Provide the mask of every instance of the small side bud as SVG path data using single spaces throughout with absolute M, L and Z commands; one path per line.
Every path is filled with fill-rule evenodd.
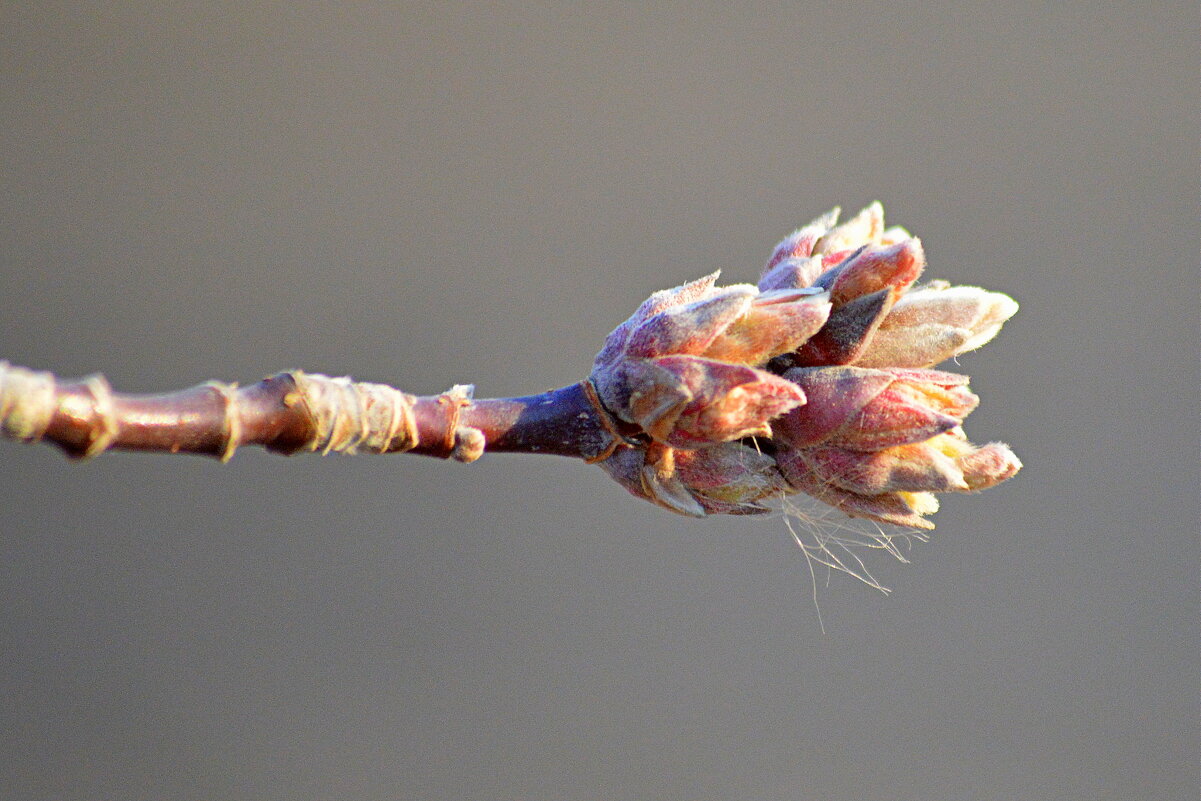
M 817 241 L 827 234 L 836 223 L 841 209 L 835 208 L 793 232 L 775 247 L 763 271 L 763 275 L 767 275 L 777 265 L 787 260 L 807 258 L 814 253 L 814 246 Z
M 826 267 L 821 256 L 790 258 L 777 263 L 765 272 L 758 283 L 759 289 L 764 292 L 773 290 L 806 288 L 812 286 L 814 282 L 824 271 Z
M 919 240 L 911 239 L 897 244 L 886 246 L 870 246 L 860 251 L 845 264 L 830 289 L 831 304 L 837 307 L 857 298 L 887 288 L 893 289 L 900 295 L 918 278 L 925 266 L 925 256 Z
M 710 297 L 660 312 L 639 325 L 631 334 L 626 349 L 626 357 L 633 359 L 645 359 L 668 355 L 700 355 L 738 319 L 747 312 L 757 291 L 754 287 L 736 286 L 726 288 Z
M 824 254 L 856 249 L 866 244 L 876 244 L 880 242 L 884 228 L 883 208 L 879 202 L 874 202 L 849 220 L 833 228 L 819 239 L 813 247 L 813 254 Z
M 0 434 L 10 438 L 26 442 L 35 442 L 42 437 L 52 418 L 56 404 L 55 391 L 56 383 L 53 374 L 45 371 L 36 371 L 12 365 L 5 361 L 0 361 Z

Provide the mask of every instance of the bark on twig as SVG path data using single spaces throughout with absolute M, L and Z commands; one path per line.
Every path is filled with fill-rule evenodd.
M 384 385 L 292 371 L 283 372 L 246 387 L 212 381 L 166 395 L 128 395 L 115 393 L 100 374 L 73 381 L 60 381 L 49 372 L 34 371 L 0 362 L 0 436 L 30 442 L 49 441 L 74 458 L 89 458 L 111 449 L 202 454 L 228 460 L 241 445 L 258 445 L 275 452 L 412 453 L 471 462 L 487 451 L 553 454 L 593 460 L 606 456 L 623 437 L 609 416 L 603 412 L 586 382 L 523 398 L 473 400 L 471 386 L 460 385 L 436 396 L 414 396 Z

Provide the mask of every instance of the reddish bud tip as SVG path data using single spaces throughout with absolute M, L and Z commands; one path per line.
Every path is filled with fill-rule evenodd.
M 867 244 L 874 244 L 880 241 L 884 229 L 883 208 L 879 202 L 874 202 L 849 220 L 833 228 L 814 244 L 813 253 L 818 254 L 832 253 L 844 250 L 853 250 Z
M 786 260 L 807 258 L 812 254 L 815 243 L 834 226 L 841 210 L 835 208 L 793 232 L 775 247 L 763 271 L 764 276 L 777 265 Z
M 925 266 L 925 258 L 919 239 L 910 239 L 903 242 L 887 246 L 869 246 L 858 252 L 845 263 L 830 289 L 832 303 L 836 308 L 856 298 L 887 288 L 892 288 L 900 295 L 918 278 Z
M 658 367 L 672 374 L 688 390 L 689 398 L 664 410 L 656 419 L 635 419 L 655 440 L 682 447 L 694 447 L 709 445 L 749 436 L 770 434 L 769 421 L 805 402 L 805 396 L 797 384 L 758 369 L 692 357 L 664 357 L 655 362 Z

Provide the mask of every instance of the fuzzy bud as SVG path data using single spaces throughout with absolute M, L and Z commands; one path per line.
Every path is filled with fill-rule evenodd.
M 896 303 L 881 323 L 870 344 L 857 363 L 869 367 L 897 366 L 914 367 L 927 367 L 980 347 L 996 336 L 1002 325 L 1018 311 L 1018 304 L 1006 295 L 966 286 L 949 287 L 939 282 L 907 294 Z
M 770 509 L 758 502 L 764 499 L 780 495 L 790 490 L 773 457 L 738 442 L 731 442 L 707 448 L 690 450 L 668 448 L 655 444 L 646 449 L 621 448 L 600 465 L 632 494 L 681 514 L 698 517 L 714 514 L 750 515 L 768 513 Z
M 775 247 L 763 271 L 765 276 L 783 261 L 807 258 L 814 254 L 814 245 L 834 227 L 841 211 L 837 207 L 793 232 Z M 807 286 L 807 283 L 799 286 Z
M 767 511 L 761 501 L 775 495 L 802 491 L 855 517 L 917 528 L 933 527 L 924 517 L 939 509 L 935 493 L 981 491 L 1013 476 L 1022 464 L 1001 442 L 975 447 L 965 437 L 960 424 L 978 403 L 964 376 L 925 368 L 988 342 L 1018 308 L 1006 295 L 934 281 L 912 289 L 927 263 L 921 243 L 899 226 L 885 229 L 881 205 L 873 204 L 839 226 L 837 209 L 796 230 L 773 249 L 757 285 L 715 286 L 716 274 L 654 295 L 608 337 L 590 376 L 604 409 L 640 433 L 613 452 L 601 466 L 632 493 L 684 515 L 747 514 Z
M 839 307 L 859 297 L 890 288 L 901 294 L 915 281 L 925 267 L 925 257 L 919 239 L 911 239 L 892 245 L 865 246 L 836 268 L 837 273 L 831 279 L 829 284 L 831 304 L 835 307 Z M 818 285 L 823 285 L 819 278 Z
M 930 493 L 984 489 L 1012 476 L 1022 465 L 1007 447 L 996 442 L 978 449 L 964 439 L 960 425 L 979 401 L 967 388 L 965 376 L 933 370 L 894 368 L 880 370 L 852 367 L 791 369 L 784 374 L 806 390 L 811 402 L 776 423 L 777 461 L 790 485 L 854 516 L 924 529 L 931 525 L 921 517 L 937 509 L 937 499 Z
M 770 434 L 770 420 L 805 402 L 803 393 L 795 383 L 762 369 L 773 357 L 796 350 L 823 327 L 831 311 L 827 293 L 819 289 L 786 289 L 763 292 L 750 284 L 716 288 L 712 276 L 650 297 L 633 316 L 611 334 L 595 362 L 591 378 L 602 404 L 622 421 L 637 425 L 654 441 L 679 447 L 701 447 L 750 436 Z
M 826 325 L 797 351 L 791 362 L 800 366 L 831 365 L 842 365 L 855 363 L 868 348 L 877 330 L 892 308 L 896 295 L 892 289 L 886 288 L 870 294 L 855 298 L 832 311 Z
M 879 202 L 874 202 L 859 212 L 856 216 L 837 226 L 832 228 L 817 241 L 813 247 L 813 254 L 824 254 L 856 249 L 866 244 L 876 244 L 881 241 L 884 228 L 883 221 L 883 208 Z
M 933 370 L 900 369 L 878 370 L 854 367 L 796 368 L 786 371 L 785 376 L 803 389 L 811 402 L 785 415 L 776 425 L 777 438 L 795 447 L 807 447 L 826 443 L 855 450 L 866 451 L 923 441 L 958 426 L 978 403 L 978 398 L 967 389 L 965 376 Z
M 922 516 L 938 510 L 938 502 L 935 496 L 929 492 L 896 492 L 868 495 L 847 491 L 823 479 L 811 469 L 801 453 L 793 450 L 786 450 L 778 455 L 778 465 L 789 484 L 795 491 L 802 492 L 842 511 L 851 517 L 859 517 L 896 525 L 929 530 L 935 526 Z
M 804 393 L 795 383 L 762 370 L 690 356 L 667 356 L 656 359 L 630 363 L 626 374 L 629 393 L 622 407 L 630 422 L 637 423 L 653 440 L 680 447 L 700 447 L 749 436 L 770 436 L 770 420 L 804 403 Z

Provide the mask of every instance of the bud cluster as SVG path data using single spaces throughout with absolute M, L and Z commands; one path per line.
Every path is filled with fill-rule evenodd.
M 928 368 L 989 342 L 1018 307 L 1003 294 L 936 281 L 915 285 L 926 264 L 921 242 L 900 228 L 884 229 L 882 208 L 877 202 L 840 225 L 836 209 L 794 232 L 774 249 L 757 285 L 716 286 L 717 274 L 653 295 L 607 338 L 589 377 L 605 410 L 634 433 L 600 465 L 632 493 L 685 515 L 766 513 L 765 499 L 802 491 L 853 516 L 919 528 L 934 527 L 924 516 L 938 509 L 935 492 L 984 490 L 1014 475 L 1022 465 L 1008 447 L 997 442 L 979 448 L 969 443 L 960 425 L 978 403 L 964 376 Z

